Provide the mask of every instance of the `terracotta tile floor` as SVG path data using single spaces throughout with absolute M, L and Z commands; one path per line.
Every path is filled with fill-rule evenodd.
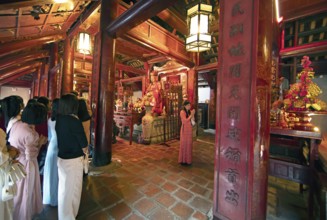
M 118 138 L 118 143 L 114 144 L 112 148 L 112 163 L 106 166 L 98 168 L 90 167 L 90 175 L 84 178 L 83 190 L 80 208 L 77 218 L 79 220 L 85 220 L 90 219 L 94 220 L 117 219 L 131 220 L 146 219 L 164 220 L 175 219 L 211 219 L 210 211 L 213 201 L 214 149 L 214 135 L 206 133 L 200 136 L 194 143 L 193 156 L 193 162 L 192 166 L 180 166 L 177 161 L 179 145 L 179 140 L 168 142 L 169 147 L 162 145 L 142 145 L 134 143 L 130 146 L 127 141 Z M 57 219 L 57 211 L 56 207 L 45 206 L 43 212 L 34 219 L 40 219 L 53 220 Z M 268 215 L 268 219 L 289 219 L 284 217 L 279 213 L 279 217 Z

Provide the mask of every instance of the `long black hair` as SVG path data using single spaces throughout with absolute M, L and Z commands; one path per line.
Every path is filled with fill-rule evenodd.
M 37 98 L 37 102 L 44 104 L 47 110 L 48 111 L 49 111 L 49 107 L 50 99 L 48 97 L 42 96 Z
M 22 113 L 22 117 L 21 120 L 26 123 L 32 125 L 37 125 L 43 123 L 47 118 L 47 109 L 45 105 L 41 103 L 37 102 L 33 103 L 27 104 Z
M 58 114 L 59 106 L 59 98 L 55 98 L 52 102 L 51 115 L 51 120 L 54 121 L 55 121 Z
M 12 95 L 14 96 L 9 96 L 5 98 L 1 101 L 1 111 L 4 118 L 5 124 L 6 129 L 8 125 L 10 119 L 19 115 L 24 106 L 23 100 L 20 96 Z
M 184 101 L 183 105 L 183 109 L 186 113 L 186 117 L 190 117 L 189 116 L 191 113 L 191 111 L 186 109 L 185 106 L 189 104 L 192 104 L 187 100 L 185 101 Z
M 61 115 L 68 115 L 72 114 L 77 116 L 78 112 L 78 108 L 79 104 L 78 99 L 75 95 L 71 94 L 66 94 L 61 97 L 59 101 L 59 106 L 58 113 Z
M 78 115 L 77 115 L 79 119 L 83 122 L 87 121 L 91 119 L 91 117 L 88 111 L 86 101 L 83 99 L 79 99 L 78 102 L 79 102 L 78 111 Z

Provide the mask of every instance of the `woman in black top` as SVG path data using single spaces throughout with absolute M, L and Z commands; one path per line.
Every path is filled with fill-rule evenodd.
M 77 215 L 80 203 L 82 189 L 83 173 L 83 157 L 84 153 L 87 153 L 87 141 L 81 121 L 77 118 L 78 108 L 78 100 L 76 96 L 72 94 L 67 94 L 62 96 L 59 102 L 59 115 L 57 116 L 55 129 L 57 134 L 58 144 L 58 173 L 59 177 L 58 196 L 58 214 L 59 220 L 70 219 L 75 219 Z

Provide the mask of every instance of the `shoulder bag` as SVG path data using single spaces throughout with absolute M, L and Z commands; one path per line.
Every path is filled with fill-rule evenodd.
M 11 165 L 9 164 L 8 163 L 5 173 L 5 183 L 3 187 L 2 186 L 1 196 L 1 200 L 3 201 L 7 201 L 13 199 L 17 192 L 17 188 L 16 184 L 12 180 L 9 173 L 10 173 L 9 170 L 11 169 Z

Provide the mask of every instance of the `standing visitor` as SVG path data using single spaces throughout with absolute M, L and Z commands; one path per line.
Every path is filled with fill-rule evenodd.
M 84 98 L 79 98 L 78 100 L 79 104 L 78 111 L 78 117 L 79 119 L 82 123 L 84 130 L 88 143 L 89 146 L 90 144 L 90 127 L 91 115 L 88 109 L 87 105 L 86 100 L 82 99 Z
M 90 110 L 86 100 L 84 98 L 80 97 L 78 97 L 78 92 L 74 91 L 72 91 L 71 94 L 75 95 L 78 99 L 79 104 L 78 108 L 78 112 L 77 115 L 79 119 L 82 123 L 87 140 L 88 142 L 89 150 L 92 154 L 92 149 L 90 145 L 90 133 L 91 135 L 90 131 L 91 119 L 92 111 Z
M 15 123 L 21 119 L 21 112 L 24 107 L 23 99 L 19 96 L 18 96 L 12 95 L 14 96 L 9 96 L 3 99 L 2 103 L 1 104 L 1 109 L 4 119 L 7 137 L 7 139 L 9 138 L 9 134 L 12 127 L 14 123 Z
M 43 123 L 36 125 L 35 130 L 39 133 L 37 134 L 42 135 L 46 137 L 48 136 L 48 124 L 47 126 L 48 118 L 49 113 L 50 115 L 51 104 L 50 99 L 46 97 L 42 96 L 36 99 L 37 102 L 42 104 L 46 107 L 48 114 L 47 112 L 47 117 L 45 121 Z M 38 160 L 39 169 L 41 182 L 41 187 L 43 184 L 43 175 L 45 160 L 47 152 L 48 143 L 45 143 L 40 149 L 37 160 Z
M 6 145 L 6 136 L 5 132 L 1 129 L 0 130 L 0 189 L 2 189 L 5 184 L 5 178 L 9 176 L 7 176 L 8 169 L 10 166 L 10 160 L 14 159 L 18 154 L 18 150 L 12 147 L 10 147 L 9 151 Z M 0 219 L 3 220 L 12 220 L 13 204 L 13 199 L 11 199 L 7 201 L 3 201 L 1 200 L 2 196 L 2 190 L 0 190 Z
M 76 96 L 72 94 L 67 94 L 62 96 L 59 102 L 59 109 L 55 127 L 58 143 L 58 173 L 59 177 L 58 198 L 58 214 L 59 220 L 70 220 L 76 218 L 79 208 L 82 190 L 83 174 L 83 159 L 84 154 L 88 153 L 88 144 L 82 123 L 77 116 L 78 110 L 78 100 Z
M 194 119 L 195 110 L 190 110 L 191 106 L 190 102 L 186 100 L 183 104 L 183 108 L 180 112 L 181 121 L 182 123 L 180 133 L 180 146 L 178 162 L 182 165 L 191 165 L 192 163 L 192 152 L 193 142 L 192 138 L 193 134 L 192 129 L 192 125 L 191 120 Z
M 47 138 L 41 135 L 41 137 L 35 130 L 35 125 L 41 123 L 46 120 L 47 114 L 46 109 L 43 104 L 37 103 L 33 103 L 26 106 L 22 113 L 21 120 L 16 121 L 12 126 L 10 130 L 9 141 L 11 145 L 16 147 L 20 152 L 20 153 L 17 159 L 25 168 L 27 175 L 25 178 L 17 182 L 17 194 L 14 198 L 14 220 L 31 220 L 35 214 L 39 214 L 42 210 L 42 204 L 41 185 L 39 175 L 39 169 L 37 159 L 40 147 L 47 142 Z
M 59 103 L 59 99 L 57 98 L 53 100 L 52 105 L 51 116 L 48 120 L 48 137 L 49 143 L 46 155 L 44 167 L 43 180 L 43 204 L 47 204 L 53 206 L 58 206 L 58 169 L 57 162 L 58 148 L 57 135 L 55 129 L 56 119 L 58 111 Z

